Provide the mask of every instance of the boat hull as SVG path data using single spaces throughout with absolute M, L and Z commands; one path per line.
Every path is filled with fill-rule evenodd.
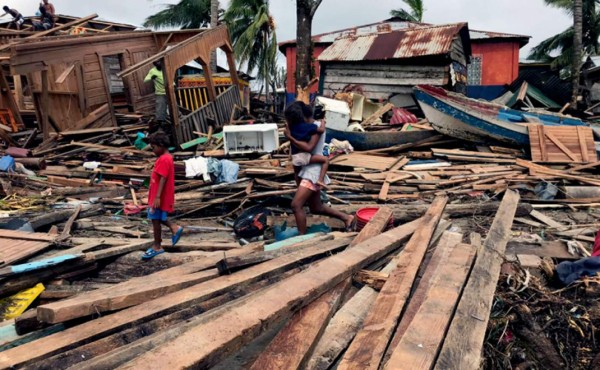
M 441 133 L 452 137 L 477 143 L 496 142 L 516 146 L 529 145 L 529 140 L 527 127 L 514 123 L 502 121 L 490 115 L 488 116 L 484 113 L 458 106 L 455 102 L 445 101 L 424 91 L 416 89 L 415 96 L 423 112 L 428 120 L 435 129 Z
M 332 139 L 336 139 L 340 141 L 347 141 L 353 146 L 355 150 L 361 151 L 381 149 L 393 146 L 421 141 L 432 137 L 439 134 L 433 130 L 409 131 L 389 131 L 363 132 L 343 131 L 327 128 L 326 133 L 326 137 L 328 142 Z

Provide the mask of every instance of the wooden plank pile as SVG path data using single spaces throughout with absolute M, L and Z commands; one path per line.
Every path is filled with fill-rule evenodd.
M 27 222 L 34 233 L 5 230 L 0 217 L 0 303 L 42 283 L 45 288 L 33 306 L 20 317 L 0 325 L 0 367 L 47 368 L 141 368 L 152 362 L 161 367 L 274 368 L 473 368 L 495 357 L 485 349 L 486 328 L 496 326 L 491 308 L 499 275 L 528 271 L 529 276 L 545 276 L 544 265 L 589 256 L 599 224 L 600 186 L 596 157 L 560 161 L 528 160 L 525 152 L 510 148 L 470 145 L 441 136 L 394 147 L 339 155 L 331 160 L 329 175 L 331 182 L 324 193 L 334 208 L 352 214 L 363 208 L 379 207 L 379 213 L 358 235 L 339 232 L 345 229 L 343 222 L 319 215 L 308 215 L 308 225 L 327 224 L 335 232 L 315 235 L 310 239 L 285 241 L 282 249 L 269 250 L 275 241 L 274 225 L 296 226 L 290 207 L 296 186 L 286 143 L 276 153 L 226 157 L 219 147 L 219 140 L 201 140 L 173 153 L 176 163 L 176 219 L 187 231 L 178 246 L 162 245 L 168 252 L 147 263 L 140 262 L 141 253 L 152 244 L 151 232 L 143 214 L 148 188 L 142 184 L 149 177 L 154 158 L 151 152 L 134 148 L 135 135 L 143 127 L 132 114 L 121 127 L 65 132 L 34 147 L 29 135 L 13 134 L 14 145 L 6 151 L 35 173 L 0 173 L 0 213 Z M 183 160 L 198 156 L 235 161 L 239 166 L 237 181 L 230 184 L 185 177 Z M 268 229 L 260 240 L 242 240 L 234 235 L 232 225 L 240 214 L 255 205 L 269 210 Z M 85 162 L 102 163 L 95 171 L 84 168 Z M 391 218 L 397 227 L 384 233 Z
M 436 197 L 423 216 L 384 233 L 393 210 L 383 207 L 359 234 L 340 233 L 313 236 L 310 242 L 289 243 L 275 253 L 262 251 L 262 245 L 252 245 L 221 253 L 221 257 L 196 259 L 108 287 L 79 292 L 72 296 L 41 305 L 12 324 L 26 335 L 0 346 L 0 368 L 18 367 L 37 368 L 142 368 L 151 363 L 160 368 L 198 368 L 242 366 L 258 369 L 301 368 L 322 369 L 338 363 L 339 368 L 403 368 L 407 362 L 414 368 L 464 368 L 465 358 L 455 355 L 469 352 L 468 361 L 478 364 L 483 346 L 486 323 L 489 313 L 506 246 L 519 201 L 518 193 L 508 190 L 483 243 L 474 235 L 467 244 L 463 233 L 448 232 L 449 223 L 441 221 L 448 199 L 445 195 Z M 224 259 L 232 262 L 247 259 L 256 261 L 235 272 L 222 275 L 216 267 Z M 374 274 L 384 266 L 377 291 L 361 282 L 357 275 Z M 462 341 L 449 338 L 471 338 L 468 347 Z M 230 361 L 244 361 L 235 365 Z

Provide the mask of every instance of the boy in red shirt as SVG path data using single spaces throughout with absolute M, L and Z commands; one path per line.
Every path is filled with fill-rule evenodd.
M 167 225 L 173 234 L 172 241 L 173 246 L 177 244 L 183 231 L 183 228 L 168 220 L 168 213 L 174 212 L 175 193 L 174 170 L 174 161 L 168 150 L 170 142 L 168 136 L 163 132 L 157 132 L 149 137 L 148 141 L 152 148 L 153 152 L 158 158 L 155 163 L 151 178 L 148 199 L 149 210 L 148 211 L 148 219 L 152 221 L 154 237 L 154 243 L 153 247 L 148 249 L 142 257 L 145 261 L 165 252 L 162 248 L 161 225 Z

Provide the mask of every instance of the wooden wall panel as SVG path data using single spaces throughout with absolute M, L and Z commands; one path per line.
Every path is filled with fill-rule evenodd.
M 578 126 L 555 126 L 529 125 L 529 135 L 532 160 L 539 163 L 583 163 L 596 162 L 598 159 L 596 151 L 592 129 L 588 127 Z

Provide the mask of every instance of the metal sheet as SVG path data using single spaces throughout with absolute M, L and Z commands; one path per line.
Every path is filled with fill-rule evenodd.
M 416 28 L 369 35 L 357 37 L 353 36 L 338 39 L 319 56 L 319 61 L 356 61 L 397 59 L 448 54 L 450 51 L 454 40 L 467 26 L 466 22 L 448 25 L 429 27 Z

